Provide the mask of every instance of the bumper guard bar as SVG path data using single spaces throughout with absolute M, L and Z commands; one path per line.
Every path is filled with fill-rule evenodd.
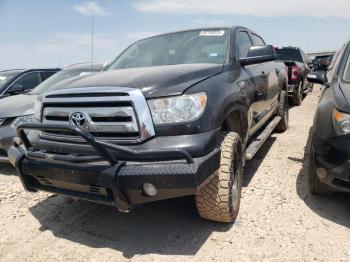
M 156 160 L 174 160 L 185 159 L 188 164 L 194 163 L 193 159 L 189 153 L 181 149 L 167 150 L 134 150 L 118 145 L 98 140 L 86 130 L 79 127 L 71 125 L 53 124 L 31 123 L 22 123 L 17 129 L 17 133 L 26 149 L 26 155 L 28 158 L 39 159 L 45 159 L 53 161 L 65 161 L 73 163 L 91 162 L 105 159 L 112 166 L 119 162 L 118 155 L 122 155 L 127 157 L 136 161 Z M 25 132 L 26 129 L 33 130 L 60 131 L 69 131 L 81 137 L 98 152 L 99 156 L 87 156 L 65 155 L 51 154 L 40 152 L 35 152 Z

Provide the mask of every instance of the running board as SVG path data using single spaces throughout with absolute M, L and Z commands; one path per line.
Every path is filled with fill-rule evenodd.
M 9 161 L 8 157 L 2 156 L 0 156 L 0 163 L 9 163 Z
M 251 160 L 257 152 L 259 149 L 270 135 L 281 120 L 281 118 L 280 116 L 276 116 L 265 128 L 250 144 L 246 150 L 246 160 Z
M 303 94 L 307 94 L 310 93 L 311 89 L 312 88 L 307 88 L 307 89 L 302 91 Z

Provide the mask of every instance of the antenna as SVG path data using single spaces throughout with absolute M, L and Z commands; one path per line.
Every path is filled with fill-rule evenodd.
M 94 26 L 95 22 L 93 18 L 92 20 L 91 36 L 91 68 L 93 68 L 94 58 Z

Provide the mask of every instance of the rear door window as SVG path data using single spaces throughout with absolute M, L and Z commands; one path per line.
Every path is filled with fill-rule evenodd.
M 43 82 L 44 81 L 48 78 L 52 76 L 52 75 L 56 73 L 55 71 L 47 71 L 39 73 L 41 74 L 41 78 Z
M 255 46 L 260 46 L 265 45 L 265 44 L 264 40 L 260 37 L 254 34 L 251 34 L 253 41 Z

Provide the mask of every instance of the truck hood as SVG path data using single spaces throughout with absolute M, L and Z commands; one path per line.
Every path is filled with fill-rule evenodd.
M 223 71 L 223 65 L 211 64 L 184 64 L 180 65 L 170 65 L 149 67 L 125 69 L 113 70 L 80 77 L 68 82 L 63 82 L 54 89 L 50 91 L 66 88 L 87 87 L 99 87 L 115 86 L 136 88 L 140 90 L 146 98 L 169 96 L 182 94 L 187 89 L 193 85 L 210 77 L 220 73 Z
M 29 115 L 34 114 L 34 103 L 37 96 L 35 95 L 14 95 L 16 96 L 12 96 L 1 99 L 0 106 L 0 118 L 19 117 L 17 116 Z

